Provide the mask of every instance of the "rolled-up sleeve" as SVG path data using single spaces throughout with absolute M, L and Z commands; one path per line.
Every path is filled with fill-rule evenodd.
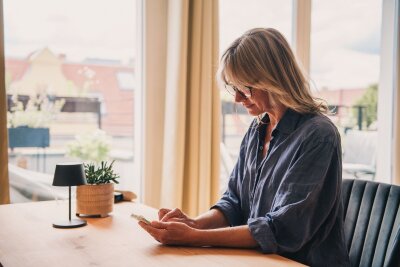
M 341 166 L 340 157 L 337 145 L 331 142 L 314 142 L 305 146 L 302 153 L 293 160 L 293 163 L 283 177 L 276 195 L 275 196 L 271 210 L 262 217 L 250 218 L 246 221 L 253 237 L 258 243 L 264 253 L 295 252 L 304 246 L 314 235 L 326 221 L 328 216 L 335 216 L 333 210 L 334 204 L 338 197 L 340 190 L 340 177 Z M 332 224 L 323 226 L 332 228 Z
M 249 130 L 243 138 L 240 148 L 240 151 L 238 159 L 230 176 L 228 186 L 225 192 L 221 198 L 211 209 L 219 209 L 224 215 L 228 221 L 231 226 L 236 226 L 245 224 L 247 218 L 244 217 L 241 206 L 241 184 L 240 180 L 243 179 L 246 157 L 246 152 L 248 143 L 249 135 Z
M 237 162 L 230 176 L 230 177 L 227 189 L 219 201 L 215 205 L 210 208 L 213 209 L 215 208 L 220 210 L 224 215 L 228 221 L 231 226 L 236 226 L 242 224 L 244 220 L 242 211 L 241 210 L 240 192 L 238 189 L 238 182 L 239 176 L 242 171 L 244 158 L 244 153 L 242 156 L 242 151 L 245 148 L 241 148 L 241 152 Z

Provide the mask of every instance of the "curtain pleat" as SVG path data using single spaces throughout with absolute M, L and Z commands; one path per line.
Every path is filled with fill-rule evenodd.
M 160 206 L 173 207 L 179 207 L 192 216 L 205 211 L 218 199 L 218 186 L 220 159 L 219 153 L 220 131 L 220 105 L 219 92 L 215 78 L 218 62 L 218 1 L 209 0 L 169 1 L 168 25 L 168 43 L 166 97 L 164 128 L 164 153 L 162 183 L 162 193 Z

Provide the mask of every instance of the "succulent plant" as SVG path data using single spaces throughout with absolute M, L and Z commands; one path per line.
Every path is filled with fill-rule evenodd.
M 84 164 L 84 168 L 87 181 L 88 184 L 98 185 L 99 184 L 105 184 L 113 182 L 117 184 L 120 183 L 116 180 L 120 177 L 114 172 L 113 167 L 114 161 L 112 161 L 108 166 L 108 162 L 103 161 L 102 160 L 100 165 L 97 165 L 93 163 Z

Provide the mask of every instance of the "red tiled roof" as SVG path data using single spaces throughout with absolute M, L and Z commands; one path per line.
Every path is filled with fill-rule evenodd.
M 366 88 L 361 88 L 363 89 L 343 89 L 329 90 L 325 90 L 314 92 L 314 96 L 323 99 L 327 101 L 329 105 L 351 106 L 355 105 L 358 100 L 362 97 L 366 90 Z
M 62 67 L 65 77 L 69 80 L 73 81 L 78 87 L 82 87 L 85 81 L 85 77 L 81 72 L 85 66 L 94 71 L 95 75 L 93 79 L 95 82 L 90 92 L 93 93 L 100 93 L 102 96 L 105 104 L 106 114 L 103 114 L 102 121 L 104 131 L 105 129 L 109 134 L 116 135 L 131 135 L 133 132 L 133 91 L 120 89 L 117 78 L 117 72 L 129 72 L 134 73 L 133 68 L 119 65 L 99 65 L 72 63 L 65 63 Z
M 95 82 L 89 92 L 90 93 L 100 94 L 103 98 L 106 113 L 102 115 L 102 127 L 108 134 L 115 135 L 129 136 L 133 134 L 133 94 L 134 90 L 124 90 L 120 88 L 117 78 L 117 72 L 128 72 L 134 74 L 133 67 L 115 64 L 89 64 L 65 62 L 62 65 L 62 70 L 67 80 L 71 81 L 81 89 L 86 79 L 82 72 L 83 68 L 87 67 L 94 71 L 95 75 L 93 79 Z M 20 80 L 29 67 L 29 63 L 27 59 L 18 59 L 6 58 L 6 71 L 11 74 L 11 79 L 14 81 Z
M 26 71 L 29 67 L 29 62 L 25 59 L 5 58 L 6 73 L 9 73 L 11 76 L 11 80 L 15 81 L 16 80 L 20 80 L 23 76 Z

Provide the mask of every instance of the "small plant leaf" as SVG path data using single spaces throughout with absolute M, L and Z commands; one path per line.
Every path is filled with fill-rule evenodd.
M 117 184 L 120 183 L 116 180 L 121 177 L 115 173 L 114 172 L 113 167 L 114 161 L 113 161 L 109 164 L 106 162 L 102 161 L 100 165 L 98 166 L 97 166 L 93 163 L 84 164 L 85 173 L 88 185 L 89 184 L 105 184 L 113 182 Z

